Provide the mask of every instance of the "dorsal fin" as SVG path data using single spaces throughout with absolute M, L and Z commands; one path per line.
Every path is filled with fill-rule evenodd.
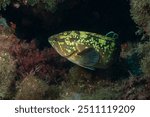
M 107 37 L 116 38 L 114 39 L 118 38 L 118 34 L 112 31 L 108 32 L 106 35 Z

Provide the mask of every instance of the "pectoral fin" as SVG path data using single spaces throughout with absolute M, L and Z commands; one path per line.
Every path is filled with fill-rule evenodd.
M 78 60 L 77 61 L 80 66 L 93 70 L 94 70 L 93 66 L 97 63 L 98 63 L 98 62 L 100 58 L 99 54 L 96 50 L 92 48 L 87 48 L 89 49 L 86 49 L 76 55 L 78 55 L 77 59 L 78 57 Z

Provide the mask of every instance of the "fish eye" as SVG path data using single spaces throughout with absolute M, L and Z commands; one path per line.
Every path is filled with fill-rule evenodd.
M 53 38 L 53 41 L 54 39 L 57 43 L 57 41 L 62 42 L 64 42 L 64 40 L 59 38 L 55 38 L 57 37 Z
M 53 40 L 58 41 L 58 39 L 57 38 L 53 38 Z
M 53 41 L 59 41 L 58 38 L 54 37 L 51 37 L 50 40 Z

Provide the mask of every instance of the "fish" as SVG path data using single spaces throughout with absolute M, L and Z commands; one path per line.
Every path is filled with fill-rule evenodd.
M 102 69 L 106 69 L 107 68 L 112 64 L 115 53 L 117 50 L 117 44 L 118 34 L 112 31 L 111 31 L 105 35 L 98 34 L 93 32 L 81 31 L 65 31 L 57 34 L 55 34 L 49 37 L 48 40 L 52 47 L 63 57 L 64 57 L 73 63 L 74 63 L 82 67 L 92 70 L 94 70 L 98 68 Z

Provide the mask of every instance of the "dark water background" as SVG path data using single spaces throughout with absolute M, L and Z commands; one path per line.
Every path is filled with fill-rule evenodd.
M 50 46 L 49 45 L 47 41 L 48 37 L 52 35 L 63 31 L 70 30 L 80 30 L 93 32 L 97 33 L 104 34 L 108 33 L 109 31 L 113 31 L 119 34 L 120 40 L 121 42 L 132 41 L 136 41 L 135 35 L 136 27 L 130 16 L 130 12 L 129 11 L 130 7 L 128 1 L 122 0 L 114 0 L 116 1 L 110 0 L 76 0 L 76 2 L 68 2 L 69 0 L 68 1 L 64 3 L 59 5 L 57 9 L 54 13 L 39 9 L 27 6 L 21 6 L 19 9 L 15 8 L 11 5 L 7 7 L 6 11 L 2 11 L 3 17 L 5 17 L 8 21 L 12 21 L 17 24 L 16 34 L 18 38 L 24 39 L 29 41 L 36 37 L 36 41 L 37 39 L 40 47 Z

